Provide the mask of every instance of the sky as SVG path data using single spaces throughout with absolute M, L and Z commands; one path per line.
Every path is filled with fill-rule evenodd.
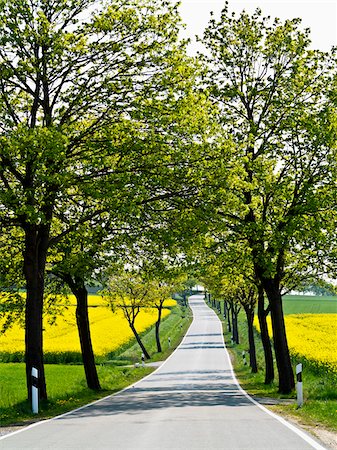
M 302 19 L 303 28 L 310 28 L 311 32 L 312 48 L 327 51 L 333 46 L 337 46 L 337 0 L 323 0 L 319 1 L 307 0 L 246 0 L 245 2 L 240 0 L 229 0 L 229 10 L 232 11 L 240 12 L 244 9 L 251 14 L 258 6 L 262 9 L 263 16 L 278 17 L 283 20 L 298 17 Z M 210 19 L 210 12 L 213 11 L 216 19 L 220 19 L 220 13 L 224 6 L 225 0 L 180 0 L 181 4 L 180 11 L 183 21 L 186 25 L 186 29 L 182 34 L 183 37 L 190 37 L 193 41 L 196 34 L 201 36 Z M 194 41 L 189 48 L 189 53 L 195 53 L 200 47 Z

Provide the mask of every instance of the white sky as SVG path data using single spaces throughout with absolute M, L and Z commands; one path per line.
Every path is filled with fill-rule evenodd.
M 294 1 L 288 0 L 246 0 L 245 2 L 238 0 L 229 0 L 229 7 L 230 11 L 240 12 L 244 9 L 251 14 L 258 7 L 261 7 L 263 16 L 278 17 L 283 20 L 298 17 L 302 19 L 302 24 L 303 28 L 310 28 L 311 32 L 312 48 L 328 51 L 333 46 L 337 45 L 337 0 L 320 0 L 322 1 L 298 0 Z M 186 25 L 186 30 L 182 34 L 183 37 L 190 37 L 193 41 L 196 34 L 201 36 L 210 19 L 210 11 L 214 11 L 215 19 L 219 19 L 221 11 L 225 3 L 225 0 L 181 0 L 180 11 L 183 21 Z M 193 54 L 199 48 L 197 44 L 193 43 L 188 50 Z

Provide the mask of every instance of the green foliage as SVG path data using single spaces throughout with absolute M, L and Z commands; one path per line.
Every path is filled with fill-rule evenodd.
M 193 60 L 185 55 L 185 44 L 178 42 L 180 20 L 176 6 L 170 2 L 155 0 L 118 1 L 94 6 L 92 1 L 58 0 L 50 3 L 43 0 L 13 2 L 2 0 L 0 15 L 0 78 L 0 132 L 0 225 L 22 233 L 19 251 L 24 257 L 18 259 L 23 266 L 27 292 L 27 366 L 38 360 L 43 379 L 42 354 L 42 301 L 46 268 L 65 281 L 65 276 L 90 281 L 103 264 L 103 253 L 125 254 L 125 248 L 139 236 L 145 224 L 151 223 L 154 230 L 159 220 L 158 211 L 169 208 L 165 199 L 190 195 L 189 189 L 176 182 L 187 172 L 183 161 L 194 159 L 193 149 L 200 147 L 208 109 L 206 97 L 194 89 L 193 83 L 199 69 Z M 52 316 L 59 313 L 54 303 Z M 47 396 L 42 382 L 42 396 Z
M 298 19 L 282 23 L 277 19 L 273 23 L 258 10 L 251 16 L 244 12 L 237 17 L 230 15 L 226 6 L 219 22 L 212 20 L 205 32 L 204 43 L 211 55 L 203 59 L 208 63 L 209 71 L 206 77 L 210 92 L 218 106 L 218 121 L 222 125 L 225 136 L 230 136 L 233 151 L 227 154 L 227 163 L 223 169 L 219 157 L 214 158 L 213 176 L 215 180 L 222 179 L 221 185 L 213 182 L 213 191 L 208 200 L 212 215 L 218 223 L 216 227 L 213 219 L 214 234 L 218 241 L 244 239 L 251 250 L 254 264 L 261 277 L 271 278 L 275 276 L 283 278 L 286 285 L 305 272 L 308 265 L 312 271 L 314 257 L 318 258 L 318 248 L 325 248 L 328 216 L 333 220 L 331 197 L 334 187 L 334 171 L 336 160 L 332 161 L 334 150 L 331 129 L 330 101 L 327 95 L 331 81 L 333 58 L 329 55 L 310 50 L 308 32 L 300 31 Z M 288 276 L 283 270 L 288 266 Z M 204 191 L 206 203 L 208 191 Z
M 303 292 L 309 292 L 313 293 L 317 295 L 334 296 L 336 295 L 336 287 L 333 285 L 324 280 L 319 280 L 314 283 L 304 285 L 299 287 L 302 291 Z
M 178 306 L 173 308 L 172 309 L 171 314 L 163 319 L 160 328 L 160 333 L 162 348 L 162 352 L 158 353 L 155 339 L 154 326 L 150 330 L 142 334 L 142 340 L 151 355 L 151 361 L 164 361 L 179 344 L 191 323 L 192 319 L 189 309 Z M 114 364 L 119 361 L 126 363 L 128 362 L 133 363 L 141 362 L 140 357 L 141 355 L 138 344 L 135 342 L 126 349 L 121 348 L 108 357 L 112 359 Z M 171 344 L 169 347 L 169 337 Z

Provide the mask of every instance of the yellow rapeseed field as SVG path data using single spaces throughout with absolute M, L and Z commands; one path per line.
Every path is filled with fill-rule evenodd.
M 285 316 L 285 322 L 287 334 L 289 349 L 292 354 L 305 357 L 308 360 L 312 361 L 318 366 L 323 366 L 337 374 L 337 314 L 295 314 Z M 271 320 L 268 316 L 268 326 L 271 334 Z M 259 330 L 258 322 L 256 318 L 255 324 L 257 329 Z
M 112 351 L 129 341 L 133 336 L 128 324 L 121 311 L 114 313 L 107 307 L 104 299 L 97 295 L 89 296 L 89 318 L 91 326 L 91 332 L 94 351 L 98 357 Z M 76 302 L 74 296 L 69 296 L 71 306 L 65 311 L 63 316 L 57 318 L 55 325 L 51 325 L 46 322 L 44 325 L 44 352 L 60 353 L 63 352 L 80 352 L 80 346 L 75 317 Z M 13 328 L 9 329 L 4 335 L 0 335 L 0 351 L 12 353 L 24 351 L 24 329 L 18 325 L 14 325 Z M 145 311 L 141 311 L 136 320 L 136 327 L 138 332 L 142 332 L 155 323 L 156 319 L 156 310 L 152 309 L 148 309 Z M 167 300 L 164 306 L 172 306 L 177 303 L 173 300 Z M 170 309 L 164 309 L 162 317 L 165 317 L 170 314 Z

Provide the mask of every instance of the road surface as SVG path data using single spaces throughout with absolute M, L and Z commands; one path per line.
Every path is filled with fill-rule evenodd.
M 252 402 L 239 387 L 234 379 L 228 354 L 224 347 L 221 324 L 215 313 L 207 306 L 201 296 L 192 296 L 189 301 L 194 314 L 194 320 L 182 343 L 169 359 L 154 373 L 117 395 L 108 397 L 93 404 L 54 419 L 27 428 L 23 431 L 6 436 L 0 440 L 0 449 L 32 449 L 36 450 L 59 449 L 65 450 L 76 449 L 157 449 L 186 450 L 190 449 L 263 450 L 306 450 L 324 448 L 309 436 L 280 420 Z

